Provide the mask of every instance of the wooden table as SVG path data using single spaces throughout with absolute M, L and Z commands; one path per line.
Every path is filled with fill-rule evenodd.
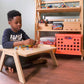
M 17 71 L 18 77 L 20 82 L 24 84 L 25 82 L 24 74 L 23 73 L 20 61 L 19 56 L 20 55 L 26 57 L 38 54 L 43 53 L 47 51 L 49 51 L 52 59 L 54 63 L 54 65 L 58 66 L 57 65 L 57 61 L 55 56 L 53 52 L 53 49 L 56 49 L 56 47 L 52 47 L 47 45 L 39 45 L 39 47 L 37 48 L 32 48 L 28 50 L 27 49 L 23 50 L 21 49 L 17 50 L 11 49 L 0 49 L 2 51 L 3 51 L 0 61 L 0 71 L 2 71 L 2 69 L 4 62 L 5 56 L 6 54 L 9 55 L 13 56 L 15 63 Z

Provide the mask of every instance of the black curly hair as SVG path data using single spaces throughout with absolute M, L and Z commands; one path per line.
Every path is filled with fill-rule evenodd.
M 13 17 L 17 16 L 21 16 L 21 13 L 19 11 L 15 10 L 12 10 L 7 13 L 8 21 L 10 21 L 14 18 Z

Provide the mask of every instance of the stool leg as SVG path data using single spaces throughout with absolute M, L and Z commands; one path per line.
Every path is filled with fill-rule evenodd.
M 2 71 L 3 63 L 4 63 L 5 55 L 4 51 L 3 51 L 1 56 L 0 63 L 0 71 Z
M 50 54 L 52 59 L 54 63 L 54 65 L 58 66 L 56 65 L 58 65 L 57 62 L 55 55 L 52 49 L 50 52 Z
M 25 82 L 24 74 L 23 73 L 20 61 L 19 57 L 15 51 L 14 55 L 13 55 L 16 67 L 18 76 L 19 77 L 19 81 L 24 84 Z

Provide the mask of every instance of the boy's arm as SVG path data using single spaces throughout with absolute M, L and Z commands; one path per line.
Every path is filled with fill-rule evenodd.
M 13 47 L 23 45 L 33 45 L 31 46 L 35 45 L 35 41 L 32 39 L 28 39 L 26 40 L 15 42 L 13 43 Z
M 6 29 L 3 34 L 2 39 L 2 44 L 3 48 L 12 48 L 16 46 L 23 45 L 23 41 L 16 42 L 12 41 L 10 41 L 10 37 L 11 33 L 10 34 L 11 30 L 10 29 Z
M 2 44 L 3 48 L 12 48 L 16 46 L 25 45 L 32 45 L 34 42 L 34 40 L 30 39 L 25 33 L 24 31 L 23 34 L 23 41 L 13 42 L 15 41 L 10 41 L 10 29 L 6 29 L 4 32 L 2 39 Z
M 13 47 L 23 45 L 23 41 L 17 41 L 19 42 L 14 42 L 13 45 Z
M 22 37 L 23 41 L 14 42 L 13 45 L 13 47 L 22 45 L 26 45 L 27 44 L 28 45 L 30 41 L 29 39 L 30 39 L 28 35 L 21 29 L 20 33 L 21 32 L 22 33 Z
M 30 44 L 30 39 L 25 40 L 16 42 L 13 43 L 13 47 L 23 45 L 30 45 L 31 43 Z

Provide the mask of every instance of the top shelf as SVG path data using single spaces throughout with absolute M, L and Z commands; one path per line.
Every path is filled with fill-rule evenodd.
M 57 12 L 80 12 L 81 10 L 81 8 L 79 7 L 74 7 L 70 8 L 46 8 L 44 9 L 40 8 L 36 9 L 37 12 L 44 13 Z
M 42 4 L 47 4 L 58 3 L 70 2 L 80 2 L 80 0 L 63 0 L 59 1 L 42 1 Z

